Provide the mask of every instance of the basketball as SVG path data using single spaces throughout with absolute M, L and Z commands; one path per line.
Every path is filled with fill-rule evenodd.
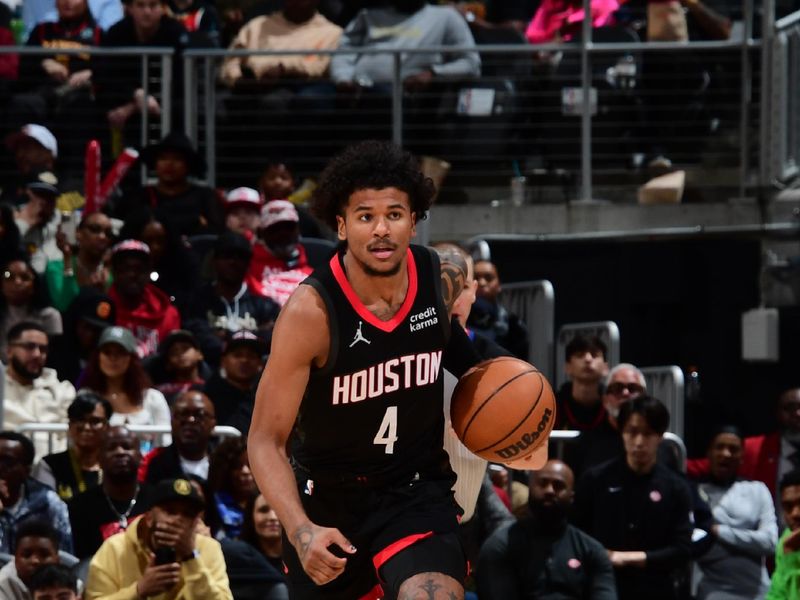
M 511 357 L 502 357 L 485 361 L 475 366 L 461 377 L 453 393 L 451 404 L 451 420 L 456 435 L 469 450 L 490 462 L 515 463 L 532 456 L 534 452 L 542 448 L 546 449 L 547 441 L 555 421 L 555 397 L 549 382 L 536 367 L 524 361 Z M 538 463 L 522 468 L 540 468 L 542 464 Z

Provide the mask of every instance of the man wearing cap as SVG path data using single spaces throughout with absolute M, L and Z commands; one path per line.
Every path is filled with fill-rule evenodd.
M 203 389 L 214 404 L 218 424 L 236 427 L 245 435 L 248 433 L 254 404 L 257 381 L 263 365 L 263 357 L 266 352 L 266 346 L 260 338 L 248 331 L 241 331 L 234 334 L 226 345 L 222 358 L 222 369 L 211 377 Z
M 182 329 L 173 331 L 161 342 L 157 355 L 152 357 L 146 366 L 156 389 L 164 395 L 170 405 L 180 394 L 193 387 L 202 386 L 211 373 L 195 336 L 189 330 Z
M 263 204 L 261 194 L 254 189 L 247 187 L 238 187 L 227 193 L 224 206 L 225 214 L 225 226 L 228 230 L 246 237 L 249 241 L 254 238 L 258 227 L 260 216 L 260 211 Z
M 33 174 L 25 184 L 25 195 L 27 200 L 20 208 L 15 215 L 15 222 L 20 232 L 22 244 L 29 250 L 32 265 L 37 272 L 44 273 L 48 260 L 61 258 L 62 254 L 57 245 L 56 238 L 60 222 L 60 215 L 56 210 L 56 200 L 59 194 L 58 179 L 52 171 L 40 171 Z
M 248 275 L 248 285 L 254 292 L 270 298 L 282 306 L 297 287 L 313 270 L 308 263 L 305 250 L 299 239 L 299 216 L 293 204 L 287 200 L 271 200 L 262 208 L 260 226 L 258 232 L 258 240 L 253 247 L 253 254 Z
M 216 191 L 211 187 L 190 183 L 189 176 L 202 177 L 206 169 L 205 160 L 195 149 L 188 137 L 184 133 L 171 132 L 156 144 L 149 145 L 142 150 L 140 159 L 157 177 L 156 184 L 143 187 L 140 193 L 128 194 L 114 211 L 114 216 L 127 220 L 140 206 L 149 206 L 153 211 L 155 220 L 165 223 L 178 235 L 193 235 L 219 232 L 223 227 L 223 220 Z
M 55 423 L 66 422 L 67 409 L 75 396 L 75 389 L 69 381 L 60 381 L 55 370 L 45 367 L 49 349 L 49 337 L 39 324 L 23 321 L 13 326 L 8 333 L 2 421 L 0 427 L 4 429 L 13 429 L 25 423 Z M 53 449 L 48 449 L 47 434 L 37 434 L 34 438 L 37 456 L 41 457 L 51 452 L 63 451 L 66 447 L 66 440 L 63 435 L 53 436 Z
M 166 294 L 149 281 L 150 269 L 150 250 L 146 244 L 137 240 L 125 240 L 112 247 L 111 265 L 114 282 L 108 292 L 115 305 L 117 314 L 117 324 L 132 330 L 138 341 L 138 355 L 143 358 L 157 351 L 159 343 L 172 331 L 180 328 L 180 315 Z
M 251 244 L 241 235 L 229 231 L 221 234 L 214 245 L 213 258 L 214 280 L 202 286 L 184 319 L 186 327 L 196 335 L 208 364 L 218 367 L 225 339 L 232 333 L 243 330 L 255 332 L 268 342 L 272 327 L 281 307 L 271 299 L 252 293 L 244 281 L 253 252 Z
M 216 422 L 214 406 L 206 394 L 197 390 L 188 390 L 179 395 L 172 406 L 171 413 L 171 423 L 173 443 L 169 446 L 156 448 L 145 456 L 139 471 L 139 479 L 152 485 L 166 478 L 193 475 L 206 480 L 208 476 L 209 464 L 209 445 Z
M 153 498 L 153 507 L 122 535 L 114 536 L 106 540 L 91 561 L 84 597 L 88 600 L 110 597 L 127 599 L 155 597 L 164 598 L 194 598 L 206 600 L 232 600 L 224 558 L 219 543 L 210 537 L 196 534 L 195 530 L 205 505 L 204 501 L 187 479 L 166 479 L 157 484 Z

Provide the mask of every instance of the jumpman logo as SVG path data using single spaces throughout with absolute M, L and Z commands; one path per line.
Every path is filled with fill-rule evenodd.
M 362 321 L 360 321 L 353 340 L 349 346 L 351 348 L 357 343 L 362 341 L 368 344 L 372 343 L 364 337 L 362 333 Z

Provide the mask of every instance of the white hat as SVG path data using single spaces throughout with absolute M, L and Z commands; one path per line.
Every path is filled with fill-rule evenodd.
M 279 222 L 299 222 L 299 217 L 298 212 L 292 203 L 287 200 L 270 200 L 262 209 L 260 219 L 260 227 L 267 228 Z
M 38 124 L 27 124 L 21 128 L 21 133 L 35 140 L 52 153 L 54 158 L 58 156 L 58 149 L 57 140 L 50 130 L 43 126 Z
M 239 187 L 227 192 L 225 203 L 226 209 L 235 205 L 245 205 L 253 207 L 257 209 L 261 207 L 262 203 L 262 198 L 258 191 L 252 188 L 246 187 Z

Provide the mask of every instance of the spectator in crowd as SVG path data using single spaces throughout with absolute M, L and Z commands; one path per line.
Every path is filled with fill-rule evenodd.
M 33 444 L 28 437 L 20 433 L 8 431 L 0 431 L 0 479 L 4 484 L 0 490 L 0 552 L 14 553 L 17 546 L 17 533 L 22 522 L 34 518 L 42 520 L 51 525 L 59 534 L 58 546 L 61 551 L 72 552 L 72 535 L 67 506 L 52 489 L 30 477 L 35 452 Z
M 103 292 L 111 285 L 110 274 L 105 262 L 106 254 L 112 243 L 113 231 L 110 219 L 102 212 L 93 212 L 82 217 L 75 234 L 77 244 L 74 249 L 62 232 L 57 234 L 57 244 L 63 255 L 61 259 L 52 259 L 48 261 L 45 275 L 48 289 L 53 306 L 62 312 L 66 310 L 82 288 L 91 287 Z
M 225 213 L 225 226 L 227 230 L 243 236 L 249 241 L 253 240 L 260 220 L 260 212 L 263 200 L 259 192 L 254 189 L 246 187 L 238 187 L 228 192 L 225 199 L 224 209 Z
M 529 24 L 525 32 L 527 40 L 532 44 L 558 43 L 562 41 L 569 41 L 574 36 L 580 33 L 584 16 L 583 4 L 575 0 L 543 0 Z M 613 24 L 614 14 L 619 8 L 618 0 L 591 0 L 592 26 L 595 28 Z
M 150 381 L 136 352 L 136 341 L 130 331 L 124 327 L 114 326 L 104 330 L 98 343 L 98 347 L 92 356 L 88 365 L 83 387 L 97 392 L 109 401 L 114 411 L 110 419 L 111 425 L 168 425 L 170 421 L 169 407 L 162 393 L 150 386 Z M 143 436 L 143 449 L 148 449 L 153 436 Z
M 85 390 L 78 394 L 66 411 L 69 423 L 68 436 L 70 443 L 65 451 L 44 456 L 39 462 L 34 470 L 33 477 L 56 491 L 61 499 L 67 502 L 80 493 L 98 485 L 102 479 L 100 460 L 101 445 L 108 429 L 112 408 L 108 401 L 94 392 Z
M 25 125 L 6 139 L 6 145 L 13 155 L 16 172 L 16 181 L 11 185 L 7 186 L 11 191 L 4 190 L 4 200 L 17 205 L 23 203 L 27 200 L 25 185 L 33 174 L 44 171 L 55 172 L 56 162 L 58 155 L 58 144 L 56 138 L 50 130 L 39 124 L 29 124 Z
M 78 592 L 78 579 L 71 569 L 61 564 L 49 564 L 38 567 L 32 574 L 28 587 L 32 596 L 31 600 L 80 600 Z
M 195 337 L 189 330 L 174 330 L 160 345 L 158 354 L 152 357 L 148 365 L 148 371 L 154 383 L 154 387 L 164 395 L 170 407 L 178 395 L 193 387 L 201 387 L 211 375 L 210 370 L 203 360 L 203 354 Z
M 59 194 L 58 179 L 52 171 L 37 171 L 30 176 L 25 185 L 25 203 L 20 207 L 15 216 L 15 220 L 21 236 L 22 243 L 29 251 L 34 268 L 39 274 L 45 271 L 48 260 L 57 258 L 61 258 L 61 252 L 57 247 L 56 236 L 62 216 L 56 210 L 56 199 Z
M 66 420 L 67 408 L 75 397 L 75 389 L 69 381 L 59 381 L 56 371 L 44 366 L 49 349 L 48 335 L 40 325 L 32 322 L 23 321 L 18 323 L 9 330 L 7 337 L 7 364 L 4 377 L 2 429 L 13 429 L 25 423 L 60 423 Z M 36 454 L 41 457 L 49 451 L 47 434 L 39 433 L 34 435 L 36 447 Z M 60 450 L 65 447 L 64 440 L 59 436 L 53 436 L 53 450 Z
M 776 414 L 779 427 L 776 431 L 763 435 L 748 437 L 744 439 L 742 462 L 739 472 L 740 477 L 763 482 L 774 496 L 777 511 L 779 527 L 783 526 L 782 506 L 777 483 L 786 474 L 800 466 L 800 455 L 797 451 L 800 447 L 800 388 L 790 388 L 781 393 L 777 401 Z M 709 463 L 707 458 L 687 460 L 687 472 L 690 477 L 700 480 L 709 473 Z
M 343 29 L 329 21 L 317 11 L 319 0 L 286 0 L 281 10 L 254 18 L 244 25 L 231 44 L 230 49 L 269 50 L 331 50 L 337 47 Z M 265 90 L 274 90 L 275 86 L 286 87 L 288 82 L 301 84 L 297 89 L 301 94 L 304 87 L 308 88 L 309 81 L 322 78 L 327 72 L 331 59 L 330 55 L 304 55 L 270 56 L 257 55 L 242 57 L 228 57 L 222 65 L 221 77 L 226 86 L 233 87 L 243 84 L 251 89 L 256 85 Z
M 218 366 L 226 338 L 238 331 L 250 331 L 269 341 L 271 330 L 281 308 L 271 299 L 252 293 L 244 282 L 254 249 L 245 238 L 232 232 L 224 232 L 215 242 L 213 254 L 214 281 L 202 285 L 185 319 L 186 327 L 196 334 L 204 354 L 211 365 Z
M 77 174 L 83 163 L 83 149 L 89 133 L 94 102 L 91 87 L 91 58 L 89 54 L 66 55 L 46 55 L 22 54 L 19 67 L 24 75 L 22 82 L 26 92 L 13 96 L 9 110 L 9 121 L 16 126 L 29 122 L 45 122 L 54 124 L 56 136 L 64 141 L 62 167 Z M 86 0 L 58 0 L 56 4 L 58 20 L 39 22 L 27 38 L 27 47 L 57 49 L 62 48 L 79 49 L 100 45 L 102 31 L 93 18 Z
M 641 396 L 621 406 L 618 422 L 625 448 L 625 455 L 588 471 L 580 478 L 576 491 L 574 523 L 605 546 L 615 571 L 617 588 L 620 600 L 648 598 L 654 600 L 675 600 L 674 571 L 685 567 L 689 560 L 692 529 L 691 518 L 691 494 L 686 482 L 666 467 L 657 462 L 658 447 L 669 422 L 669 412 L 659 400 L 645 396 Z
M 477 568 L 478 592 L 481 600 L 521 600 L 525 598 L 547 598 L 551 597 L 600 600 L 617 600 L 614 573 L 608 556 L 601 544 L 566 521 L 574 496 L 574 481 L 572 472 L 566 464 L 557 460 L 549 460 L 541 470 L 530 473 L 529 515 L 496 531 L 482 547 Z
M 770 586 L 764 559 L 774 553 L 778 532 L 773 500 L 769 491 L 762 482 L 737 479 L 737 472 L 741 462 L 743 438 L 736 427 L 724 426 L 718 429 L 709 446 L 707 455 L 710 463 L 710 478 L 698 484 L 700 497 L 707 502 L 712 511 L 711 545 L 696 561 L 702 574 L 696 594 L 698 600 L 710 600 L 723 596 L 730 599 L 756 599 L 764 597 Z
M 156 184 L 146 186 L 137 193 L 129 193 L 116 209 L 115 216 L 125 219 L 135 210 L 142 206 L 148 206 L 152 209 L 154 218 L 168 226 L 178 237 L 219 232 L 223 227 L 223 218 L 217 193 L 214 189 L 207 186 L 194 184 L 189 181 L 189 176 L 202 177 L 206 169 L 205 160 L 195 149 L 187 136 L 183 132 L 173 131 L 168 134 L 158 143 L 149 145 L 143 149 L 139 159 L 156 174 Z
M 121 57 L 106 56 L 94 61 L 93 78 L 98 105 L 112 129 L 119 132 L 135 128 L 126 126 L 139 120 L 131 118 L 146 110 L 150 115 L 160 115 L 162 104 L 151 94 L 145 97 L 141 79 L 141 60 L 139 56 Z M 168 47 L 179 53 L 188 45 L 188 33 L 180 23 L 166 14 L 165 0 L 124 0 L 126 9 L 124 18 L 110 28 L 103 37 L 101 46 L 108 48 L 123 47 Z M 173 58 L 173 82 L 182 82 L 182 61 L 179 56 Z M 176 84 L 173 88 L 173 101 L 181 99 L 180 86 Z M 150 73 L 159 72 L 160 68 L 152 68 Z
M 288 200 L 270 200 L 262 208 L 260 225 L 257 242 L 253 245 L 253 253 L 247 277 L 248 284 L 252 291 L 269 298 L 282 306 L 296 288 L 313 270 L 309 265 L 304 247 L 299 239 L 299 217 L 296 208 Z
M 800 596 L 800 470 L 794 470 L 787 473 L 782 477 L 779 485 L 781 505 L 787 528 L 781 536 L 777 546 L 775 558 L 775 569 L 772 575 L 769 591 L 766 600 L 797 600 Z
M 216 48 L 220 46 L 221 23 L 214 2 L 209 0 L 169 0 L 168 5 L 170 15 L 183 25 L 189 35 L 189 42 L 192 47 L 203 47 Z
M 488 260 L 479 260 L 474 264 L 475 276 L 478 283 L 477 298 L 468 321 L 468 325 L 479 333 L 487 337 L 509 351 L 515 356 L 524 360 L 528 357 L 528 329 L 518 316 L 511 313 L 499 302 L 499 296 L 501 289 L 500 280 L 496 266 Z
M 244 517 L 240 538 L 254 547 L 278 573 L 283 573 L 282 550 L 282 526 L 274 510 L 260 493 L 256 493 L 249 499 L 245 508 Z
M 180 315 L 166 294 L 149 281 L 151 260 L 148 244 L 135 240 L 125 240 L 113 246 L 111 261 L 114 283 L 108 291 L 116 307 L 117 324 L 134 332 L 138 343 L 136 350 L 140 357 L 145 357 L 156 352 L 159 344 L 172 330 L 180 328 Z
M 606 346 L 598 336 L 586 337 L 579 334 L 566 345 L 565 373 L 569 379 L 558 391 L 556 396 L 557 404 L 555 428 L 584 431 L 595 429 L 601 426 L 606 417 L 605 410 L 602 403 L 602 390 L 601 383 L 608 373 L 607 352 Z
M 210 378 L 203 389 L 214 405 L 218 424 L 236 427 L 244 436 L 248 434 L 258 380 L 263 367 L 267 347 L 260 338 L 248 331 L 241 331 L 232 335 L 225 345 L 221 362 L 221 369 Z
M 44 281 L 35 271 L 23 250 L 18 250 L 5 258 L 0 268 L 2 275 L 2 284 L 0 298 L 0 335 L 3 339 L 0 343 L 0 351 L 5 352 L 6 348 L 5 341 L 9 331 L 18 323 L 25 321 L 37 322 L 49 336 L 59 336 L 63 329 L 61 314 L 49 304 Z
M 172 445 L 154 449 L 146 456 L 140 468 L 139 479 L 151 484 L 168 478 L 196 476 L 204 481 L 208 480 L 210 443 L 216 421 L 213 404 L 202 391 L 190 390 L 182 393 L 175 401 L 172 407 Z
M 90 488 L 73 498 L 69 503 L 69 517 L 73 527 L 75 554 L 80 559 L 90 558 L 108 537 L 127 529 L 137 516 L 142 514 L 148 509 L 151 497 L 150 486 L 138 483 L 137 474 L 141 462 L 140 443 L 136 435 L 123 426 L 112 426 L 101 444 L 100 463 L 103 474 L 101 485 Z
M 0 256 L 7 257 L 12 255 L 20 250 L 21 246 L 21 239 L 19 231 L 14 218 L 14 210 L 10 204 L 4 203 L 0 203 Z
M 464 19 L 451 6 L 432 6 L 421 0 L 394 0 L 386 5 L 363 9 L 346 28 L 340 42 L 340 49 L 358 50 L 364 48 L 390 50 L 445 46 L 462 47 L 474 47 L 474 40 Z M 435 78 L 476 77 L 480 75 L 480 59 L 477 52 L 467 51 L 449 54 L 439 53 L 401 55 L 401 77 L 407 90 L 414 91 L 426 89 Z M 376 83 L 387 86 L 391 83 L 394 69 L 392 54 L 343 54 L 334 56 L 331 63 L 331 77 L 340 87 L 371 86 Z
M 122 535 L 115 536 L 105 541 L 91 561 L 85 595 L 85 600 L 92 600 L 115 596 L 144 598 L 161 596 L 179 598 L 201 598 L 205 600 L 232 600 L 225 563 L 219 543 L 204 535 L 196 535 L 195 528 L 205 504 L 189 481 L 180 478 L 160 482 L 154 492 L 152 508 Z M 154 553 L 165 548 L 171 549 L 171 561 L 157 566 Z
M 330 230 L 307 210 L 304 205 L 307 200 L 299 196 L 299 192 L 296 188 L 296 183 L 291 166 L 285 159 L 272 158 L 268 160 L 258 180 L 258 187 L 262 197 L 265 201 L 276 200 L 289 200 L 294 204 L 298 214 L 298 221 L 301 237 L 326 239 L 330 237 Z M 313 189 L 306 187 L 309 198 Z
M 607 461 L 623 456 L 625 449 L 618 425 L 618 416 L 623 405 L 646 392 L 646 381 L 641 371 L 635 366 L 629 363 L 621 363 L 609 370 L 602 398 L 605 417 L 597 428 L 582 432 L 580 437 L 574 442 L 566 445 L 564 451 L 565 461 L 579 478 L 586 471 Z
M 248 499 L 258 491 L 249 464 L 246 437 L 227 438 L 217 446 L 211 457 L 209 472 L 208 486 L 212 494 L 212 510 L 213 518 L 209 517 L 210 525 L 216 537 L 220 539 L 227 537 L 234 538 L 239 537 L 244 519 L 244 512 Z
M 0 569 L 0 596 L 5 600 L 31 600 L 33 594 L 28 587 L 34 574 L 39 567 L 59 563 L 59 534 L 50 523 L 37 519 L 29 519 L 19 524 L 17 532 L 17 544 L 13 558 Z
M 77 387 L 81 387 L 85 369 L 104 329 L 115 324 L 115 306 L 110 297 L 92 288 L 84 288 L 78 295 L 68 308 L 64 316 L 64 334 L 53 341 L 55 349 L 49 356 L 49 363 L 63 379 L 71 382 Z
M 186 238 L 178 233 L 172 223 L 168 221 L 163 222 L 156 220 L 151 209 L 147 208 L 136 210 L 129 214 L 120 232 L 121 239 L 134 239 L 145 243 L 150 250 L 150 282 L 167 295 L 174 306 L 181 314 L 193 303 L 200 276 L 200 267 L 198 258 L 192 251 Z
M 58 20 L 57 2 L 53 0 L 35 0 L 24 2 L 22 15 L 26 36 L 41 22 L 49 22 Z M 89 9 L 94 19 L 104 31 L 108 29 L 123 17 L 123 8 L 121 0 L 88 0 Z
M 488 469 L 489 478 L 492 484 L 493 491 L 510 513 L 512 509 L 511 500 L 508 493 L 509 481 L 509 471 L 501 465 L 491 464 Z

